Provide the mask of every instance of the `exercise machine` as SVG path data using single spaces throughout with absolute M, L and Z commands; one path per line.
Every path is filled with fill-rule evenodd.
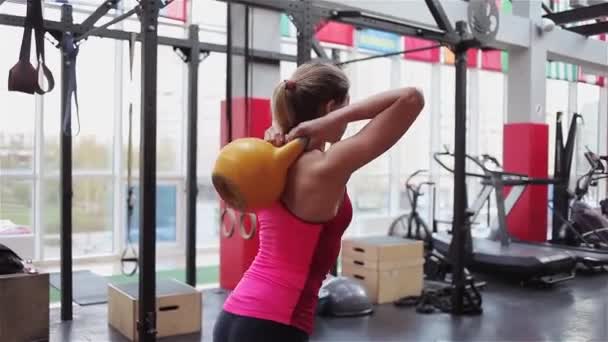
M 590 187 L 596 186 L 599 180 L 608 178 L 607 169 L 602 162 L 608 161 L 608 156 L 599 156 L 590 151 L 585 153 L 585 157 L 590 166 L 589 171 L 577 179 L 575 189 L 572 195 L 573 199 L 570 205 L 570 214 L 569 219 L 561 217 L 563 221 L 560 238 L 557 242 L 573 246 L 579 246 L 588 247 L 596 249 L 608 249 L 608 218 L 605 213 L 606 200 L 601 201 L 600 208 L 594 208 L 583 201 L 588 192 Z
M 435 208 L 435 191 L 434 182 L 430 181 L 425 181 L 415 184 L 411 181 L 416 177 L 428 173 L 428 170 L 422 169 L 416 171 L 407 178 L 405 182 L 405 189 L 407 198 L 412 211 L 400 215 L 394 219 L 389 228 L 388 235 L 402 237 L 410 239 L 423 240 L 425 244 L 430 242 L 430 238 L 433 232 L 437 232 L 434 220 L 431 229 L 424 219 L 423 219 L 418 210 L 419 198 L 425 194 L 422 191 L 424 186 L 433 191 L 432 202 L 432 207 L 433 213 Z
M 493 189 L 496 195 L 496 204 L 498 215 L 496 222 L 491 229 L 490 239 L 495 241 L 500 240 L 502 246 L 508 246 L 513 243 L 524 244 L 528 246 L 534 246 L 538 251 L 551 252 L 555 252 L 561 250 L 574 257 L 578 264 L 588 269 L 602 268 L 608 265 L 608 250 L 599 250 L 585 246 L 574 246 L 553 241 L 538 243 L 539 242 L 518 241 L 509 234 L 508 225 L 506 221 L 506 217 L 523 193 L 528 185 L 540 185 L 555 184 L 563 181 L 559 179 L 549 179 L 531 178 L 526 175 L 513 173 L 506 173 L 502 171 L 491 170 L 484 168 L 486 178 L 482 179 L 482 184 L 486 187 Z M 596 166 L 599 157 L 594 158 L 589 152 L 586 154 Z M 504 186 L 510 186 L 511 190 L 505 199 L 504 194 Z M 579 235 L 572 225 L 564 225 L 572 231 Z
M 491 238 L 474 238 L 469 228 L 466 232 L 467 244 L 467 264 L 471 269 L 504 275 L 526 282 L 536 282 L 549 285 L 572 279 L 574 275 L 576 260 L 571 254 L 561 249 L 519 242 L 511 238 L 506 228 L 506 216 L 523 191 L 522 187 L 515 187 L 511 190 L 507 199 L 503 197 L 503 187 L 520 185 L 524 179 L 529 184 L 551 184 L 555 180 L 541 179 L 531 179 L 524 175 L 496 170 L 492 170 L 477 158 L 468 155 L 466 159 L 472 161 L 484 173 L 466 172 L 466 176 L 480 179 L 483 186 L 478 197 L 476 203 L 493 191 L 495 195 L 499 221 L 504 223 L 499 225 Z M 443 254 L 450 255 L 450 245 L 453 237 L 450 232 L 438 232 L 433 235 L 433 247 Z M 434 159 L 440 166 L 450 172 L 454 171 L 444 162 L 447 157 L 453 158 L 455 154 L 448 152 L 439 152 L 434 154 Z M 467 210 L 468 217 L 474 217 L 475 211 L 471 208 Z

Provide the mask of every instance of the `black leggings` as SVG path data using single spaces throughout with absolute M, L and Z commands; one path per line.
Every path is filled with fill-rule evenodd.
M 306 342 L 310 339 L 305 332 L 297 328 L 272 321 L 255 318 L 236 315 L 222 310 L 214 326 L 213 337 L 213 342 L 272 342 L 276 341 L 285 342 Z

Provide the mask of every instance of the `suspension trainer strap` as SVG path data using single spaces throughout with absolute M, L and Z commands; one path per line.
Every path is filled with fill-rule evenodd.
M 30 0 L 27 2 L 25 22 L 20 51 L 19 60 L 9 71 L 8 86 L 8 90 L 32 94 L 36 93 L 41 95 L 51 91 L 54 87 L 55 83 L 54 78 L 51 72 L 45 64 L 44 41 L 44 34 L 45 34 L 41 0 Z M 32 31 L 35 31 L 36 55 L 37 66 L 35 69 L 30 61 L 31 39 Z M 40 83 L 44 77 L 47 82 L 47 86 L 45 90 Z
M 132 245 L 131 236 L 134 206 L 134 190 L 132 184 L 132 161 L 133 139 L 132 135 L 133 117 L 133 102 L 134 92 L 133 71 L 133 67 L 136 39 L 136 33 L 131 33 L 129 41 L 129 98 L 128 121 L 128 137 L 127 160 L 127 245 L 123 251 L 121 258 L 122 268 L 123 274 L 130 276 L 134 275 L 137 271 L 138 267 L 138 258 L 134 248 Z M 126 268 L 126 263 L 133 263 L 134 265 L 130 272 Z M 127 257 L 128 250 L 131 250 L 133 257 Z

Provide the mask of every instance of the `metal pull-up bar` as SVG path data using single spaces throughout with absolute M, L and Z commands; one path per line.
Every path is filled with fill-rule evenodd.
M 561 25 L 599 18 L 601 17 L 608 16 L 608 3 L 600 3 L 602 4 L 593 5 L 559 12 L 555 12 L 544 15 L 543 17 L 552 20 L 557 25 Z
M 592 36 L 608 32 L 608 21 L 602 21 L 604 22 L 593 23 L 595 24 L 582 25 L 568 28 L 568 30 L 585 36 Z
M 87 18 L 81 23 L 84 29 L 88 30 L 92 29 L 96 22 L 106 15 L 108 11 L 116 7 L 120 0 L 107 0 L 102 4 Z
M 425 0 L 428 8 L 437 24 L 438 28 L 446 32 L 453 32 L 454 30 L 443 8 L 440 4 L 438 0 Z

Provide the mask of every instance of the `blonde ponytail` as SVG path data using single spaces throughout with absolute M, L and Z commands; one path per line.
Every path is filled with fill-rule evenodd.
M 276 86 L 273 94 L 272 109 L 273 120 L 287 133 L 295 125 L 295 120 L 291 98 L 291 94 L 294 90 L 291 81 L 284 81 Z

